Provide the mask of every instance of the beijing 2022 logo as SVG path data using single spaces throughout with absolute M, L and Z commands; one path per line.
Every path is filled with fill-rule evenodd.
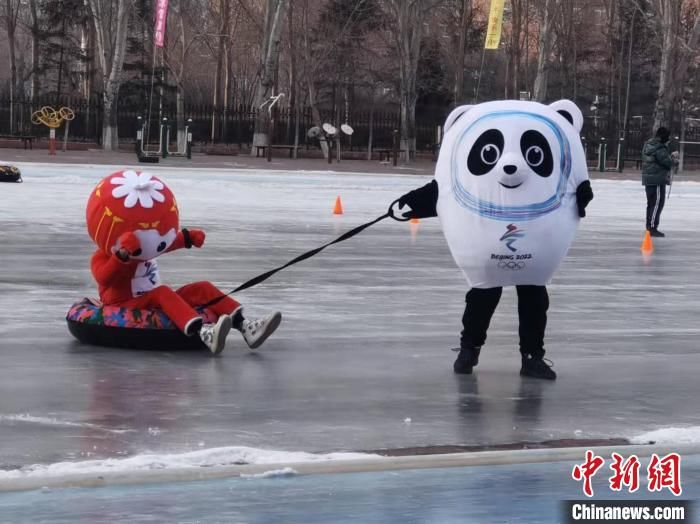
M 499 240 L 505 242 L 507 248 L 512 252 L 516 252 L 517 248 L 513 246 L 517 239 L 521 238 L 525 236 L 525 232 L 523 230 L 519 230 L 515 224 L 509 224 L 506 231 L 503 235 Z

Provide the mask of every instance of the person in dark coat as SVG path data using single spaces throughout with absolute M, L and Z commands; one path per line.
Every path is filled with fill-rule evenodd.
M 666 197 L 666 185 L 670 185 L 670 172 L 674 165 L 674 160 L 668 148 L 670 133 L 666 127 L 659 127 L 655 136 L 644 144 L 642 152 L 642 183 L 645 187 L 647 199 L 646 218 L 646 228 L 653 237 L 662 237 L 666 236 L 658 228 Z

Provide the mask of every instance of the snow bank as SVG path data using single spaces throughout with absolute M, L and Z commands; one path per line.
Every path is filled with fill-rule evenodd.
M 650 443 L 661 444 L 696 444 L 700 443 L 700 426 L 691 426 L 693 427 L 678 428 L 674 427 L 664 428 L 641 434 L 630 439 L 633 444 L 646 444 Z
M 67 475 L 81 474 L 130 473 L 141 471 L 192 468 L 203 468 L 219 466 L 299 463 L 341 460 L 354 460 L 365 459 L 380 456 L 371 454 L 342 452 L 323 454 L 266 450 L 247 447 L 231 446 L 200 450 L 176 454 L 141 454 L 126 458 L 117 458 L 83 461 L 66 461 L 47 465 L 37 464 L 0 472 L 0 480 L 39 477 L 59 477 Z M 263 473 L 263 475 L 274 476 L 295 474 L 290 468 Z

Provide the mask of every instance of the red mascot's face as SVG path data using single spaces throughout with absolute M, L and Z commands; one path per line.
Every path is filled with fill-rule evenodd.
M 178 209 L 174 196 L 168 187 L 159 179 L 149 174 L 128 170 L 115 173 L 102 180 L 92 192 L 87 203 L 86 216 L 88 233 L 97 246 L 109 256 L 120 248 L 118 239 L 123 233 L 132 232 L 139 238 L 142 254 L 131 258 L 139 260 L 150 260 L 167 251 L 175 239 L 179 226 Z

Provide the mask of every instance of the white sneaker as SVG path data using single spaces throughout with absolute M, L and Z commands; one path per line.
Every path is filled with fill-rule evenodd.
M 250 349 L 256 349 L 276 330 L 280 323 L 282 316 L 280 312 L 275 312 L 263 318 L 254 320 L 244 320 L 242 324 L 241 331 L 243 337 Z
M 202 341 L 210 350 L 213 355 L 217 355 L 224 349 L 226 338 L 232 326 L 231 316 L 225 315 L 221 315 L 215 324 L 206 324 L 200 329 L 199 334 Z

